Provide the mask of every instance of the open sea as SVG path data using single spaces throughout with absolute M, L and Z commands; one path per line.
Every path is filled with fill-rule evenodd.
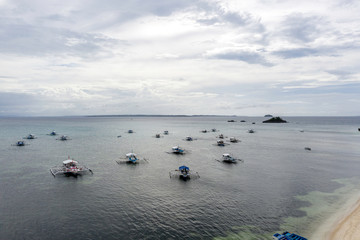
M 347 196 L 360 192 L 360 117 L 283 117 L 290 123 L 282 124 L 264 124 L 262 117 L 47 117 L 35 118 L 0 118 L 0 240 L 35 239 L 204 239 L 270 239 L 275 232 L 285 230 L 309 237 L 321 222 L 337 209 Z M 94 173 L 77 177 L 53 176 L 48 169 L 61 163 L 69 156 L 92 169 Z M 169 178 L 169 172 L 182 165 L 186 165 L 199 173 L 200 178 L 187 181 Z M 148 163 L 133 165 L 117 164 L 116 160 L 131 151 L 148 159 Z M 219 133 L 240 139 L 240 143 L 231 143 L 223 147 L 215 146 Z M 225 152 L 244 160 L 244 163 L 226 164 L 218 161 Z M 24 141 L 30 145 L 20 147 L 11 145 L 31 133 L 38 139 Z M 175 155 L 167 153 L 176 144 L 189 151 L 184 155 Z M 72 139 L 68 141 L 57 141 L 58 136 L 47 135 L 54 130 L 61 135 L 67 135 Z M 202 129 L 210 130 L 215 127 L 219 132 L 200 133 Z M 182 140 L 187 136 L 191 136 L 197 140 L 190 142 Z M 154 138 L 156 133 L 162 133 L 161 138 Z M 169 130 L 169 135 L 162 135 L 164 130 Z M 255 133 L 248 133 L 248 129 L 254 129 Z M 130 129 L 134 130 L 133 134 L 126 133 Z M 312 151 L 306 151 L 304 147 L 310 147 Z M 232 124 L 228 119 L 236 119 Z

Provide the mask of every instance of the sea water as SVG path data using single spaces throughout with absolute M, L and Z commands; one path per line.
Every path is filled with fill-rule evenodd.
M 360 117 L 287 117 L 287 124 L 263 124 L 260 117 L 59 117 L 49 118 L 0 118 L 0 239 L 67 239 L 71 237 L 78 239 L 210 239 L 214 238 L 269 239 L 274 232 L 286 230 L 306 235 L 313 230 L 317 215 L 326 216 L 326 205 L 337 201 L 341 196 L 333 194 L 343 187 L 347 179 L 358 179 L 360 168 Z M 52 176 L 49 169 L 62 163 L 69 156 L 93 170 L 93 174 L 76 177 Z M 201 178 L 185 181 L 170 178 L 168 173 L 182 165 L 198 172 Z M 146 158 L 148 162 L 135 165 L 117 164 L 117 160 L 129 152 L 136 152 L 140 158 Z M 314 205 L 314 192 L 329 194 L 322 213 L 311 214 L 310 210 Z M 226 164 L 218 161 L 225 152 L 244 160 L 244 163 Z M 217 137 L 221 132 L 225 137 L 225 142 L 231 137 L 237 137 L 242 142 L 230 143 L 223 147 L 216 146 Z M 33 140 L 25 140 L 29 145 L 22 147 L 11 146 L 32 132 L 37 138 Z M 183 155 L 170 154 L 172 146 L 181 146 L 188 152 Z M 67 141 L 56 140 L 61 135 L 67 135 L 72 139 Z M 210 130 L 215 127 L 219 132 L 201 133 L 203 129 Z M 187 135 L 195 138 L 193 142 L 183 141 Z M 54 130 L 60 135 L 56 136 L 47 135 Z M 169 135 L 162 135 L 164 130 L 169 130 Z M 155 133 L 161 133 L 161 138 L 155 138 Z M 254 129 L 256 133 L 248 133 L 248 129 Z M 306 151 L 304 147 L 310 147 L 312 151 Z M 134 130 L 132 134 L 126 133 L 130 129 Z M 235 119 L 233 123 L 226 120 Z

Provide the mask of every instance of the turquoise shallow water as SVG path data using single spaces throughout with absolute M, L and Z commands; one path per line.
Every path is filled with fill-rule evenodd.
M 288 117 L 288 124 L 261 124 L 262 118 L 237 117 L 235 123 L 228 123 L 226 118 L 219 117 L 135 118 L 112 118 L 66 117 L 60 118 L 0 118 L 0 164 L 0 239 L 63 239 L 74 233 L 81 239 L 208 239 L 219 237 L 235 236 L 239 239 L 268 239 L 274 231 L 283 230 L 306 233 L 311 226 L 311 219 L 303 221 L 309 214 L 302 209 L 311 206 L 311 202 L 302 197 L 314 191 L 330 193 L 344 185 L 333 179 L 357 179 L 360 168 L 360 133 L 357 129 L 360 125 L 360 117 L 330 118 L 302 118 Z M 95 174 L 78 177 L 52 177 L 48 168 L 60 164 L 68 155 L 91 168 Z M 169 178 L 169 172 L 184 164 L 199 172 L 201 178 L 185 182 Z M 129 165 L 119 165 L 114 161 L 132 150 L 149 160 L 149 164 Z M 214 146 L 218 133 L 239 138 L 241 142 L 223 147 Z M 216 161 L 225 151 L 243 159 L 244 163 L 229 165 Z M 23 147 L 15 147 L 10 145 L 30 133 L 34 134 L 39 138 L 25 141 L 30 145 Z M 177 144 L 189 150 L 188 154 L 178 156 L 165 153 Z M 70 137 L 71 141 L 61 142 L 48 134 L 53 130 Z M 155 134 L 168 130 L 170 134 L 159 139 L 154 138 Z M 215 128 L 221 131 L 215 133 L 201 133 L 200 130 Z M 281 229 L 288 219 L 294 219 L 288 229 Z M 198 139 L 192 142 L 182 141 L 188 135 Z M 246 133 L 249 128 L 256 130 L 254 134 Z M 134 134 L 126 133 L 128 129 L 134 129 Z M 311 147 L 313 151 L 305 151 L 303 147 Z M 241 123 L 241 118 L 247 122 Z

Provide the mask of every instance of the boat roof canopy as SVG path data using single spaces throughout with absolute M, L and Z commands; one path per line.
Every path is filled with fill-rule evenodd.
M 136 154 L 134 153 L 127 153 L 126 155 L 127 157 L 136 156 Z
M 71 159 L 66 159 L 68 160 L 63 161 L 63 164 L 68 164 L 73 162 L 74 163 L 78 163 L 78 162 Z
M 189 170 L 189 167 L 188 167 L 184 165 L 182 166 L 181 167 L 180 165 L 179 170 Z
M 227 153 L 224 153 L 223 155 L 224 157 L 229 156 L 231 155 Z

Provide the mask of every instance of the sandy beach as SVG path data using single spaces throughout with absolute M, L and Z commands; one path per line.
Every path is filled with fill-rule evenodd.
M 360 227 L 359 229 L 360 223 L 360 201 L 359 199 L 354 207 L 353 207 L 351 212 L 337 223 L 329 234 L 327 239 L 332 240 L 356 240 L 360 239 Z
M 320 225 L 316 227 L 316 231 L 308 235 L 308 240 L 356 240 L 360 239 L 360 193 L 357 189 L 355 190 L 351 184 L 346 184 L 349 186 L 339 190 L 339 191 L 336 195 L 340 194 L 345 197 L 340 200 L 336 202 L 331 211 L 332 213 L 325 218 Z

